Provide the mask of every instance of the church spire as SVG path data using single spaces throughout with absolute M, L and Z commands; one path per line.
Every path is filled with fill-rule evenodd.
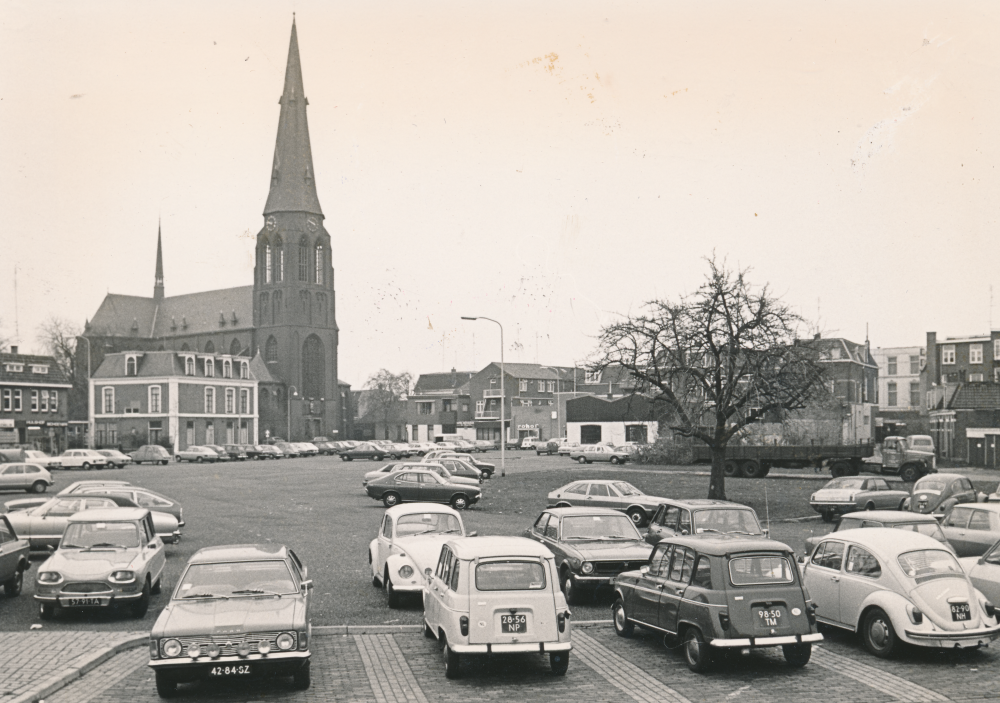
M 164 281 L 162 251 L 162 241 L 161 226 L 158 221 L 158 235 L 157 246 L 156 265 L 154 281 L 154 301 L 158 302 L 162 300 L 164 296 Z
M 270 188 L 264 211 L 264 216 L 277 212 L 305 212 L 323 216 L 316 192 L 306 112 L 308 102 L 304 96 L 302 74 L 294 15 L 293 19 L 283 94 L 279 101 L 281 105 L 271 178 Z

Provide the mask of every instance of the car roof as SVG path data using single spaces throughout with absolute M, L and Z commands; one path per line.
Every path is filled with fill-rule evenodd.
M 679 507 L 695 508 L 712 507 L 742 508 L 752 510 L 749 506 L 730 501 L 719 500 L 715 499 L 696 499 L 668 499 L 661 504 L 666 505 L 675 505 Z
M 919 549 L 943 549 L 942 544 L 932 537 L 916 532 L 887 528 L 859 528 L 841 531 L 826 536 L 829 538 L 847 540 L 858 544 L 874 552 L 887 553 L 899 553 Z
M 453 515 L 458 515 L 457 511 L 443 504 L 420 502 L 413 502 L 394 506 L 386 510 L 385 514 L 395 519 L 401 516 L 412 514 L 433 513 L 439 513 Z
M 98 487 L 130 487 L 134 488 L 128 481 L 110 480 L 82 480 L 71 483 L 59 492 L 59 495 L 68 495 L 70 492 L 79 488 Z
M 560 507 L 548 508 L 544 511 L 560 517 L 583 515 L 613 515 L 624 516 L 623 512 L 609 508 L 593 507 L 579 506 L 581 507 Z
M 926 479 L 930 480 L 937 479 L 948 481 L 961 478 L 968 478 L 962 474 L 950 473 L 937 473 L 933 474 L 928 474 L 918 479 L 917 484 Z
M 149 512 L 146 508 L 120 507 L 117 508 L 104 508 L 87 510 L 79 512 L 70 517 L 69 521 L 75 523 L 90 522 L 121 521 L 127 521 L 143 519 Z
M 487 536 L 489 537 L 470 537 L 452 540 L 448 544 L 459 559 L 469 559 L 510 556 L 515 557 L 552 558 L 552 554 L 545 546 L 535 541 L 520 537 Z
M 907 511 L 881 510 L 875 510 L 873 511 L 860 511 L 844 514 L 841 519 L 846 518 L 850 518 L 868 520 L 876 520 L 880 522 L 897 523 L 912 523 L 916 522 L 929 523 L 938 523 L 937 518 L 930 514 L 914 513 Z
M 959 504 L 954 507 L 957 507 L 980 509 L 1000 514 L 1000 503 L 994 503 L 975 503 Z
M 764 537 L 747 535 L 731 534 L 713 534 L 704 533 L 695 535 L 673 536 L 664 538 L 659 544 L 674 544 L 691 547 L 700 553 L 718 556 L 733 553 L 761 551 L 772 552 L 792 552 L 791 548 L 781 542 Z
M 201 563 L 208 563 L 224 561 L 244 561 L 286 559 L 288 550 L 286 546 L 279 544 L 241 544 L 237 545 L 221 545 L 202 548 L 189 559 L 188 564 Z
M 608 485 L 616 483 L 630 483 L 622 479 L 580 479 L 573 481 L 565 486 L 574 485 L 579 483 L 606 484 Z M 561 490 L 560 488 L 555 490 Z

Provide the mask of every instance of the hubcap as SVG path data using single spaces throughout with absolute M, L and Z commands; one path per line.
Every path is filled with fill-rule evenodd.
M 621 630 L 625 628 L 625 619 L 626 621 L 624 610 L 621 606 L 617 606 L 615 610 L 614 617 L 616 626 Z
M 686 650 L 687 657 L 690 662 L 695 663 L 699 660 L 700 652 L 699 643 L 693 638 L 688 640 Z
M 870 634 L 872 642 L 875 644 L 877 648 L 884 648 L 887 642 L 888 634 L 886 624 L 880 619 L 873 622 L 870 628 Z

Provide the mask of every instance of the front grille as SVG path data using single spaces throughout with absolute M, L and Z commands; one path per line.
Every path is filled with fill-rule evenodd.
M 96 582 L 76 582 L 65 584 L 62 589 L 62 593 L 85 593 L 89 594 L 96 593 L 112 593 L 111 587 L 104 583 Z
M 257 654 L 257 645 L 261 640 L 266 641 L 270 644 L 272 653 L 283 651 L 295 651 L 298 645 L 296 632 L 288 630 L 295 640 L 295 645 L 289 650 L 279 650 L 275 641 L 282 631 L 225 635 L 208 635 L 176 638 L 181 643 L 184 654 L 190 644 L 198 644 L 202 650 L 202 656 L 205 656 L 205 648 L 210 644 L 216 644 L 220 646 L 222 656 L 236 656 L 238 646 L 245 641 L 250 644 L 251 654 Z
M 594 568 L 593 574 L 608 575 L 616 575 L 626 571 L 638 569 L 639 567 L 648 563 L 646 560 L 636 560 L 632 561 L 601 561 L 593 562 Z

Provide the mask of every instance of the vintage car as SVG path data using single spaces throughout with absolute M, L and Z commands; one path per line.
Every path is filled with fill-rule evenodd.
M 411 451 L 411 455 L 425 456 L 428 452 L 440 449 L 434 442 L 411 442 L 409 445 Z
M 809 662 L 813 643 L 824 639 L 818 631 L 807 589 L 803 586 L 790 548 L 780 542 L 756 536 L 704 533 L 697 535 L 669 537 L 656 544 L 648 566 L 620 575 L 615 582 L 615 599 L 612 609 L 613 625 L 618 636 L 630 637 L 636 625 L 665 634 L 665 641 L 682 643 L 687 664 L 692 671 L 705 672 L 711 667 L 716 651 L 781 646 L 786 662 L 793 667 L 801 667 Z
M 326 455 L 337 453 L 336 443 L 325 436 L 313 437 L 310 441 L 318 449 L 321 454 Z
M 24 572 L 30 567 L 29 554 L 30 548 L 27 540 L 19 537 L 5 515 L 0 515 L 0 584 L 4 585 L 4 590 L 7 597 L 17 597 L 21 592 L 23 584 Z
M 985 503 L 976 505 L 962 504 L 953 506 L 941 523 L 941 529 L 959 557 L 977 557 L 983 554 L 1000 539 L 1000 503 Z
M 118 486 L 114 482 L 81 481 L 71 484 L 59 492 L 58 496 L 76 495 L 80 494 L 122 496 L 131 499 L 140 506 L 148 509 L 155 513 L 166 513 L 172 515 L 176 520 L 179 526 L 185 526 L 183 508 L 179 502 L 160 493 L 144 488 L 131 485 L 126 482 L 117 482 Z
M 106 495 L 71 495 L 67 496 L 57 496 L 38 506 L 24 510 L 8 513 L 10 523 L 21 537 L 29 540 L 31 552 L 44 552 L 57 546 L 72 516 L 82 511 L 123 507 L 138 508 L 138 504 L 126 497 Z M 154 532 L 163 542 L 177 543 L 181 536 L 177 519 L 172 515 L 153 511 L 152 518 Z
M 70 518 L 57 550 L 39 567 L 36 574 L 34 599 L 39 603 L 39 614 L 42 619 L 51 619 L 59 609 L 96 609 L 122 605 L 131 605 L 133 616 L 141 619 L 146 615 L 151 593 L 159 593 L 165 562 L 165 549 L 162 541 L 155 533 L 151 513 L 143 508 L 115 508 L 82 511 Z
M 271 675 L 291 676 L 295 689 L 304 690 L 310 687 L 311 592 L 313 585 L 306 568 L 292 550 L 282 545 L 262 544 L 205 547 L 196 552 L 187 563 L 169 602 L 160 614 L 152 628 L 149 641 L 150 667 L 154 670 L 158 695 L 165 698 L 175 695 L 179 683 L 201 680 L 245 679 Z
M 107 459 L 107 465 L 112 468 L 116 468 L 121 469 L 133 462 L 132 458 L 128 455 L 115 449 L 97 449 L 96 451 Z
M 24 462 L 35 464 L 44 468 L 51 470 L 61 468 L 61 463 L 58 457 L 52 457 L 40 450 L 29 450 L 23 450 L 23 456 L 20 460 Z
M 38 465 L 30 463 L 7 463 L 0 465 L 0 490 L 23 490 L 30 493 L 44 493 L 48 487 L 52 486 L 54 482 L 48 470 Z
M 761 529 L 758 518 L 754 510 L 748 506 L 732 502 L 710 499 L 685 499 L 683 500 L 666 500 L 657 507 L 644 536 L 645 541 L 654 545 L 666 537 L 707 533 L 725 533 L 764 536 L 765 532 Z
M 941 528 L 940 524 L 934 516 L 914 513 L 907 511 L 888 510 L 890 511 L 867 511 L 845 514 L 837 521 L 831 534 L 844 530 L 879 527 L 907 530 L 927 535 L 938 541 L 942 546 L 950 551 L 954 552 Z M 808 537 L 805 541 L 805 554 L 811 554 L 818 543 L 828 536 L 825 534 Z
M 952 506 L 961 503 L 974 503 L 979 501 L 979 496 L 968 477 L 957 474 L 939 473 L 922 477 L 914 485 L 910 495 L 903 508 L 918 513 L 942 515 L 950 510 Z
M 980 557 L 968 557 L 959 559 L 960 564 L 976 588 L 992 603 L 1000 603 L 1000 541 L 998 541 Z
M 573 605 L 580 600 L 584 591 L 594 592 L 598 588 L 610 586 L 618 574 L 647 563 L 652 550 L 629 518 L 618 511 L 606 508 L 570 507 L 546 509 L 524 534 L 526 538 L 540 542 L 554 554 L 561 588 L 568 604 Z
M 845 476 L 833 479 L 810 496 L 810 506 L 821 515 L 824 521 L 832 522 L 836 516 L 859 510 L 881 510 L 902 509 L 906 500 L 910 495 L 908 490 L 894 489 L 881 477 Z
M 236 444 L 228 444 L 223 446 L 224 451 L 225 450 L 231 461 L 246 461 L 249 457 L 242 445 Z
M 453 457 L 439 457 L 430 461 L 432 461 L 445 467 L 451 475 L 473 480 L 480 484 L 486 479 L 485 475 L 470 462 L 467 459 L 472 457 L 459 458 Z M 427 461 L 425 457 L 422 461 Z
M 821 623 L 858 632 L 868 652 L 883 658 L 892 656 L 903 642 L 924 647 L 975 648 L 986 646 L 1000 635 L 1000 629 L 993 604 L 976 589 L 954 555 L 931 537 L 914 532 L 883 528 L 838 531 L 821 541 L 802 567 L 803 580 L 816 606 L 816 617 Z
M 474 442 L 477 452 L 482 453 L 496 449 L 498 446 L 495 440 L 478 439 Z
M 560 448 L 569 441 L 565 438 L 553 438 L 543 442 L 539 443 L 535 445 L 536 455 L 540 455 L 544 454 L 549 455 L 558 454 Z
M 422 459 L 423 462 L 435 461 L 442 459 L 454 459 L 470 465 L 483 475 L 483 478 L 490 479 L 495 472 L 495 464 L 484 462 L 468 454 L 462 454 L 449 450 L 438 449 L 427 453 Z M 473 476 L 470 472 L 469 477 Z
M 136 450 L 128 454 L 136 464 L 149 463 L 167 465 L 171 458 L 169 451 L 164 447 L 157 445 L 143 445 Z
M 402 459 L 410 456 L 411 450 L 408 444 L 404 443 L 393 442 L 388 440 L 377 440 L 372 443 L 384 449 L 387 456 L 396 459 Z
M 219 454 L 213 450 L 203 446 L 195 445 L 191 445 L 184 449 L 178 450 L 175 455 L 176 462 L 197 462 L 195 463 L 209 462 L 213 463 L 219 461 Z
M 643 527 L 652 516 L 660 504 L 667 499 L 647 495 L 631 484 L 620 480 L 582 480 L 572 482 L 549 493 L 547 497 L 547 507 L 565 507 L 574 506 L 607 507 L 627 513 L 637 527 Z
M 270 459 L 277 459 L 285 457 L 283 453 L 276 445 L 268 445 L 255 445 L 255 447 L 261 460 Z
M 352 448 L 342 450 L 338 453 L 343 461 L 350 461 L 356 459 L 367 459 L 375 461 L 382 461 L 389 454 L 384 448 L 369 442 L 363 442 Z
M 368 557 L 372 570 L 372 584 L 385 590 L 390 608 L 398 608 L 403 594 L 421 592 L 424 584 L 424 570 L 435 565 L 443 543 L 456 537 L 475 536 L 476 532 L 466 533 L 460 514 L 447 506 L 425 503 L 414 503 L 392 507 L 385 511 L 378 535 L 370 544 Z
M 214 444 L 205 444 L 204 447 L 216 453 L 219 461 L 224 462 L 233 460 L 232 459 L 229 454 L 223 446 Z
M 436 638 L 442 645 L 446 678 L 460 677 L 461 657 L 469 654 L 548 653 L 553 675 L 564 675 L 568 668 L 571 639 L 570 611 L 559 588 L 554 556 L 546 547 L 530 540 L 517 537 L 468 537 L 448 541 L 442 546 L 435 566 L 424 570 L 424 636 Z
M 273 446 L 280 450 L 285 457 L 294 458 L 301 456 L 301 452 L 294 443 L 284 442 L 275 442 Z
M 391 473 L 381 478 L 370 480 L 365 487 L 369 496 L 384 503 L 385 507 L 392 507 L 402 502 L 424 502 L 447 503 L 457 510 L 463 510 L 475 503 L 481 498 L 481 489 L 476 485 L 460 484 L 447 481 L 436 473 L 427 469 L 414 467 L 402 471 Z
M 95 451 L 90 449 L 70 449 L 65 451 L 58 457 L 60 464 L 60 468 L 67 469 L 72 469 L 77 468 L 85 470 L 95 469 L 102 469 L 106 467 L 108 463 L 107 458 Z
M 362 482 L 363 486 L 367 486 L 368 482 L 374 480 L 385 477 L 385 475 L 407 469 L 426 470 L 432 471 L 451 483 L 456 483 L 477 486 L 481 483 L 481 480 L 453 475 L 442 465 L 436 462 L 397 462 L 388 464 L 378 469 L 365 474 Z
M 603 462 L 608 462 L 612 464 L 621 464 L 627 462 L 631 458 L 629 450 L 602 445 L 583 445 L 571 450 L 568 455 L 571 460 L 575 460 L 582 464 L 588 464 L 596 461 Z
M 295 442 L 294 444 L 299 450 L 300 456 L 315 456 L 320 453 L 318 447 L 310 442 Z

